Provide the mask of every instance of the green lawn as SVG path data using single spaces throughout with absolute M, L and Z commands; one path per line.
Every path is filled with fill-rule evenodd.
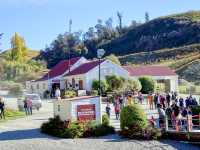
M 5 113 L 6 119 L 4 120 L 5 119 L 0 119 L 0 123 L 3 122 L 10 120 L 13 120 L 19 118 L 25 117 L 25 113 L 23 112 L 18 111 L 10 109 L 6 109 Z

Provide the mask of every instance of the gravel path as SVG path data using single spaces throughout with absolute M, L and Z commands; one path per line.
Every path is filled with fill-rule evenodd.
M 112 135 L 104 137 L 92 139 L 93 138 L 87 139 L 60 139 L 51 137 L 40 133 L 39 128 L 42 122 L 46 121 L 52 114 L 52 103 L 44 103 L 43 106 L 45 107 L 38 112 L 34 112 L 34 115 L 28 117 L 10 121 L 0 124 L 0 150 L 108 150 L 165 150 L 176 150 L 174 149 L 183 150 L 200 150 L 200 148 L 192 145 L 179 142 L 165 140 L 160 142 L 158 141 L 144 141 L 132 140 L 122 139 L 116 135 Z

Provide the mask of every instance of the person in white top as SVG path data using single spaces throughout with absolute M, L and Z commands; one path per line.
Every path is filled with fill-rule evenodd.
M 61 93 L 59 88 L 57 86 L 55 93 L 55 97 L 58 99 L 60 99 Z

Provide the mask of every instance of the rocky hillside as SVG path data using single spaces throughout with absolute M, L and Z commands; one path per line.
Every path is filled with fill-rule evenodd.
M 100 48 L 104 48 L 107 52 L 107 54 L 113 53 L 119 56 L 135 53 L 142 52 L 156 51 L 157 50 L 167 48 L 171 48 L 183 46 L 198 43 L 200 43 L 200 11 L 192 11 L 185 13 L 179 14 L 163 17 L 158 18 L 132 29 L 122 36 L 118 38 L 113 40 L 110 42 L 105 44 L 99 45 Z

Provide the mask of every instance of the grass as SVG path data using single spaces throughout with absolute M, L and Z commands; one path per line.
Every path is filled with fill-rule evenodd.
M 0 120 L 0 123 L 10 120 L 14 120 L 20 118 L 25 117 L 25 113 L 23 112 L 22 112 L 15 110 L 10 109 L 6 109 L 5 112 L 5 118 L 6 116 L 5 120 L 3 119 Z

